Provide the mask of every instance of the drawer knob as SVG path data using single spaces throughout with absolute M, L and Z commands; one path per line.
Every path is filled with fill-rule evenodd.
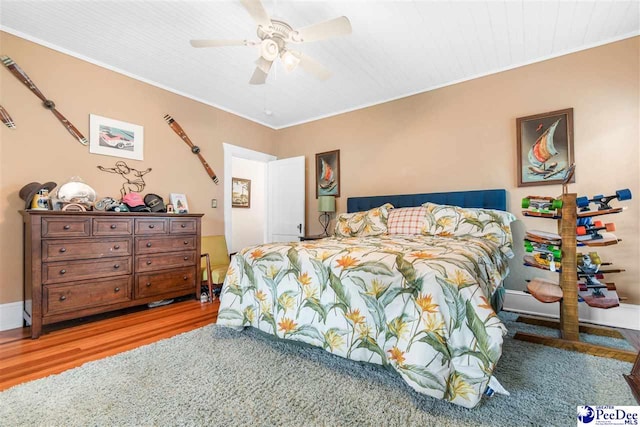
M 146 263 L 147 265 L 151 265 L 152 263 L 152 261 L 151 260 L 147 260 Z
M 149 224 L 148 228 L 149 227 L 151 229 L 152 229 L 156 226 L 153 224 Z
M 65 253 L 66 252 L 66 248 L 62 247 L 62 249 L 61 247 L 59 251 L 62 253 Z
M 185 280 L 185 282 L 188 278 L 189 277 L 185 275 L 184 277 L 183 275 L 183 280 Z
M 60 301 L 64 301 L 66 300 L 66 296 L 65 295 L 61 295 L 59 299 Z
M 186 226 L 186 224 L 182 223 L 181 226 L 181 228 L 185 228 Z
M 147 282 L 146 285 L 146 287 L 150 287 L 151 286 L 151 282 Z
M 185 261 L 189 259 L 189 257 L 188 256 L 184 256 L 184 258 L 183 258 Z
M 183 243 L 186 245 L 189 243 L 186 239 Z
M 119 248 L 120 250 L 120 245 L 114 245 L 114 249 L 118 250 Z
M 146 247 L 151 247 L 152 246 L 151 242 L 148 242 L 146 245 Z
M 63 275 L 67 272 L 65 271 L 67 270 L 63 269 L 61 271 L 60 269 L 60 274 Z
M 116 225 L 115 224 L 111 224 L 110 227 L 112 229 L 116 229 Z
M 120 289 L 121 288 L 117 287 L 114 289 L 114 293 L 115 291 L 116 293 L 120 291 Z
M 70 225 L 64 225 L 63 229 L 65 230 L 69 230 L 70 229 Z
M 114 267 L 116 269 L 120 268 L 120 265 L 119 264 L 115 264 Z

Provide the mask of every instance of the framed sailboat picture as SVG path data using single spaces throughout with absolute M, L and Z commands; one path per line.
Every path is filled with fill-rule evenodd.
M 573 135 L 573 108 L 567 109 L 518 118 L 516 119 L 517 131 L 518 161 L 518 187 L 557 184 L 562 184 L 570 167 L 574 162 Z M 575 182 L 572 176 L 570 182 Z
M 332 195 L 336 197 L 340 196 L 340 150 L 335 150 L 333 151 L 325 152 L 316 154 L 316 163 L 315 167 L 316 181 L 316 199 L 319 196 L 323 196 Z

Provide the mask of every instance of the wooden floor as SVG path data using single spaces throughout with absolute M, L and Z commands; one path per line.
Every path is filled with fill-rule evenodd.
M 35 340 L 31 340 L 29 328 L 23 328 L 0 332 L 0 391 L 15 385 L 61 372 L 81 365 L 87 362 L 113 355 L 213 323 L 217 318 L 219 301 L 202 304 L 194 299 L 189 299 L 164 306 L 150 309 L 145 306 L 76 320 L 49 326 L 41 337 Z M 639 331 L 620 330 L 627 340 L 640 350 L 640 335 Z
M 150 309 L 145 306 L 72 321 L 45 328 L 45 332 L 39 339 L 31 340 L 29 327 L 0 332 L 0 391 L 15 385 L 61 372 L 81 365 L 87 362 L 103 358 L 207 325 L 216 321 L 219 304 L 219 300 L 203 304 L 193 298 L 168 305 Z

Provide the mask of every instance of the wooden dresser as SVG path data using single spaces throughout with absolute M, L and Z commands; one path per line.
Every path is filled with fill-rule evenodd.
M 39 338 L 43 325 L 189 294 L 198 294 L 201 242 L 201 214 L 116 213 L 112 212 L 74 212 L 21 210 L 24 222 L 24 319 L 31 327 L 32 338 Z

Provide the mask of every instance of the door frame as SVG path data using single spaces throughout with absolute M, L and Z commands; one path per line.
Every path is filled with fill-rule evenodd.
M 276 156 L 237 146 L 223 142 L 224 162 L 224 175 L 223 179 L 224 187 L 224 220 L 225 236 L 228 253 L 231 249 L 232 241 L 232 159 L 234 157 L 266 163 L 277 159 Z M 264 230 L 263 242 L 266 242 L 268 237 L 268 218 L 265 222 L 267 225 Z M 265 212 L 268 212 L 268 191 L 266 191 L 264 199 L 265 207 Z M 268 188 L 268 166 L 265 170 L 265 189 Z

